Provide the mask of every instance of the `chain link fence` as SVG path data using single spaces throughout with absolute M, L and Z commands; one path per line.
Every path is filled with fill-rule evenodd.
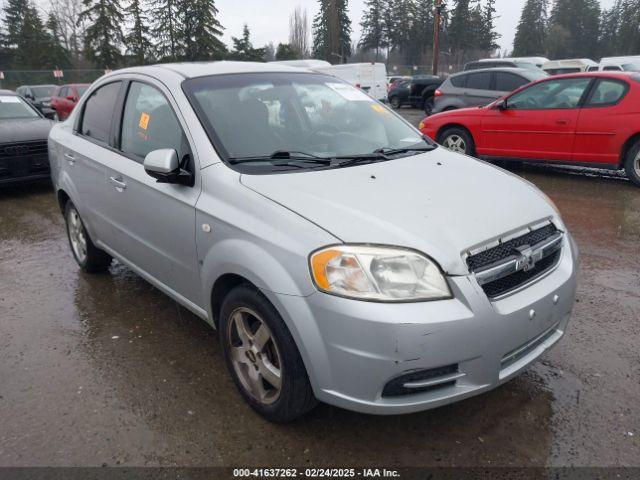
M 431 75 L 433 71 L 432 65 L 402 65 L 390 63 L 387 67 L 388 75 L 395 75 L 410 76 L 421 75 Z M 438 74 L 441 76 L 448 76 L 463 71 L 464 65 L 452 64 L 440 61 Z
M 14 90 L 18 87 L 24 85 L 56 84 L 79 83 L 91 83 L 101 76 L 105 74 L 105 70 L 99 69 L 75 69 L 71 70 L 62 70 L 62 77 L 56 77 L 55 70 L 4 70 L 0 75 L 0 88 Z

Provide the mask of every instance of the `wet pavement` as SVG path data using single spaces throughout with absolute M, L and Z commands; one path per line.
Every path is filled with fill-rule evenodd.
M 272 425 L 258 417 L 242 401 L 225 370 L 215 331 L 123 266 L 114 263 L 109 274 L 93 276 L 81 273 L 71 257 L 60 213 L 50 186 L 44 185 L 0 190 L 0 466 L 68 465 L 293 466 L 451 466 L 640 465 L 640 190 L 617 176 L 586 175 L 564 170 L 526 167 L 513 170 L 544 190 L 556 202 L 581 251 L 580 285 L 572 323 L 562 343 L 516 379 L 491 392 L 446 407 L 407 416 L 379 417 L 358 414 L 323 405 L 292 425 Z

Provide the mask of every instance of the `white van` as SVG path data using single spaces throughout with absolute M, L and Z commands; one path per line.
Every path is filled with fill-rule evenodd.
M 598 67 L 598 70 L 603 71 L 633 71 L 635 72 L 640 71 L 640 56 L 624 56 L 620 57 L 608 57 L 602 58 Z
M 312 69 L 317 71 L 335 76 L 361 89 L 377 100 L 386 101 L 387 95 L 387 71 L 385 63 L 355 63 L 351 64 L 345 64 L 326 66 Z
M 556 60 L 545 62 L 542 67 L 543 70 L 551 75 L 555 75 L 584 72 L 589 71 L 592 67 L 596 67 L 599 65 L 591 59 L 565 59 L 563 60 Z

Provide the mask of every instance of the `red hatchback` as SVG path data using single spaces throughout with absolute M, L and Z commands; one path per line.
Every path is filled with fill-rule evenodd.
M 532 83 L 485 107 L 462 109 L 445 112 L 424 119 L 419 127 L 422 132 L 449 149 L 487 159 L 512 159 L 536 162 L 551 162 L 611 169 L 625 169 L 628 177 L 640 187 L 640 73 L 592 72 L 590 73 L 557 76 Z
M 51 107 L 55 112 L 55 119 L 60 120 L 65 120 L 69 115 L 82 95 L 83 95 L 91 84 L 68 84 L 57 87 L 51 99 Z

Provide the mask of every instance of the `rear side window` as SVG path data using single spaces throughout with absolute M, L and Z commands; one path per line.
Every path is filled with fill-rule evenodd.
M 496 90 L 504 92 L 511 92 L 529 83 L 529 80 L 525 78 L 515 74 L 502 72 L 496 72 Z
M 491 72 L 482 72 L 480 73 L 473 73 L 468 76 L 466 84 L 466 88 L 472 89 L 485 90 L 491 90 Z
M 175 149 L 181 159 L 188 151 L 188 146 L 181 127 L 170 105 L 164 95 L 154 87 L 140 82 L 132 82 L 128 93 L 123 115 L 121 137 L 121 145 L 120 149 L 123 153 L 143 159 L 149 152 L 159 149 Z
M 618 66 L 607 66 L 602 69 L 605 71 L 622 71 L 622 68 Z
M 82 135 L 89 137 L 102 143 L 109 144 L 109 139 L 113 112 L 122 82 L 114 82 L 101 87 L 94 91 L 85 103 L 81 127 L 80 131 Z
M 465 75 L 458 75 L 460 76 L 451 77 L 450 80 L 451 84 L 455 87 L 459 88 L 463 88 L 465 87 L 465 83 L 467 76 Z
M 604 80 L 599 80 L 597 85 L 590 96 L 589 100 L 587 102 L 586 106 L 600 106 L 613 105 L 618 103 L 626 93 L 628 87 L 624 82 L 606 79 Z

